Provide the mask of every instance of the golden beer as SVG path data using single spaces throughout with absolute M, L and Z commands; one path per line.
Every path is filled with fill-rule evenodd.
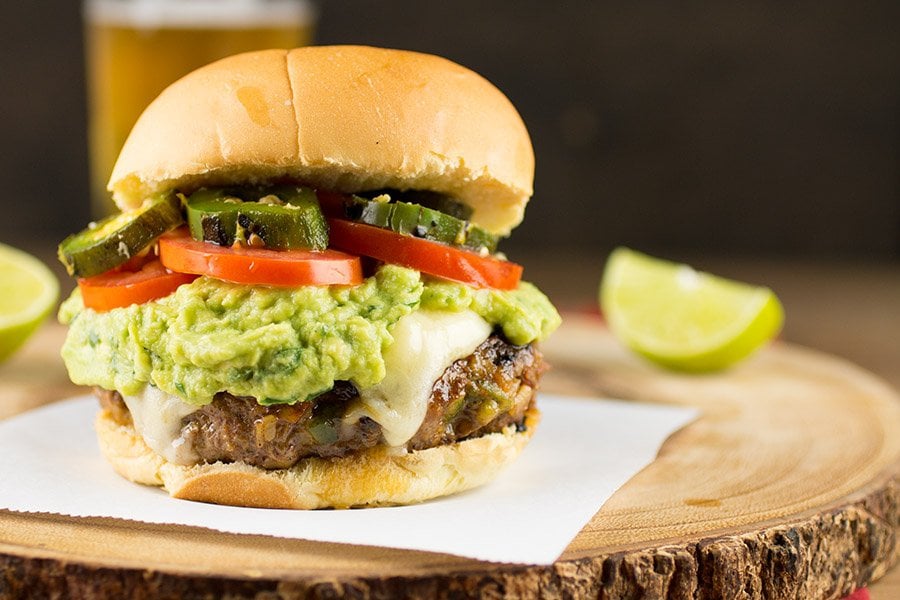
M 98 218 L 110 213 L 114 207 L 105 188 L 116 159 L 129 132 L 144 108 L 170 83 L 198 67 L 223 57 L 241 52 L 269 48 L 290 48 L 309 44 L 312 40 L 314 16 L 312 8 L 306 0 L 86 0 L 84 7 L 88 93 L 91 200 L 92 214 Z

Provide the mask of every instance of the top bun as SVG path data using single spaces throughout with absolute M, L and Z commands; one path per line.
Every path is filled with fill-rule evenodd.
M 138 207 L 148 195 L 173 188 L 188 191 L 205 186 L 261 183 L 288 177 L 324 189 L 347 192 L 384 188 L 429 190 L 450 194 L 475 209 L 471 220 L 492 233 L 506 234 L 521 221 L 533 184 L 534 156 L 527 130 L 512 104 L 497 88 L 476 73 L 445 59 L 421 53 L 356 46 L 326 46 L 284 50 L 264 50 L 229 57 L 196 70 L 169 86 L 142 114 L 130 134 L 114 168 L 108 187 L 121 210 Z

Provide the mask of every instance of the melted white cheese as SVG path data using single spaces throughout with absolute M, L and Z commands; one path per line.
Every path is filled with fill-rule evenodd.
M 181 435 L 181 424 L 184 417 L 196 411 L 197 407 L 187 403 L 181 399 L 161 391 L 155 387 L 148 385 L 139 396 L 122 396 L 131 414 L 135 429 L 149 447 L 170 462 L 184 465 L 196 463 L 199 459 L 192 447 Z
M 404 446 L 419 429 L 425 417 L 433 385 L 454 361 L 469 355 L 490 335 L 491 328 L 486 321 L 471 311 L 449 312 L 420 310 L 406 316 L 396 323 L 391 331 L 394 340 L 385 353 L 386 377 L 373 387 L 360 391 L 360 396 L 345 418 L 349 422 L 354 422 L 363 417 L 369 417 L 381 426 L 386 444 L 395 447 Z

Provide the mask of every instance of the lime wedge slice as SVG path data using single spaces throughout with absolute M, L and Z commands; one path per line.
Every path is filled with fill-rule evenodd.
M 775 294 L 768 288 L 749 285 L 696 271 L 688 266 L 658 259 L 624 248 L 618 248 L 609 256 L 600 287 L 600 303 L 611 331 L 627 346 L 656 363 L 674 369 L 696 372 L 720 370 L 740 361 L 777 335 L 783 324 L 783 309 Z
M 0 362 L 8 357 L 27 340 L 48 315 L 58 299 L 59 289 L 58 281 L 51 271 L 41 262 L 31 255 L 0 243 Z

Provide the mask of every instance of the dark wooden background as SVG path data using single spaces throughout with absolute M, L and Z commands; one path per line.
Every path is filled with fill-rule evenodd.
M 617 243 L 667 253 L 843 258 L 896 262 L 900 255 L 900 3 L 890 0 L 727 3 L 650 1 L 625 3 L 520 1 L 427 3 L 410 0 L 336 0 L 320 3 L 318 43 L 366 43 L 439 53 L 469 66 L 493 80 L 517 104 L 531 132 L 537 155 L 536 193 L 525 223 L 505 247 L 509 252 L 542 249 L 583 257 L 599 256 Z M 0 86 L 0 241 L 32 247 L 37 239 L 55 241 L 88 221 L 83 60 L 79 2 L 0 2 Z

